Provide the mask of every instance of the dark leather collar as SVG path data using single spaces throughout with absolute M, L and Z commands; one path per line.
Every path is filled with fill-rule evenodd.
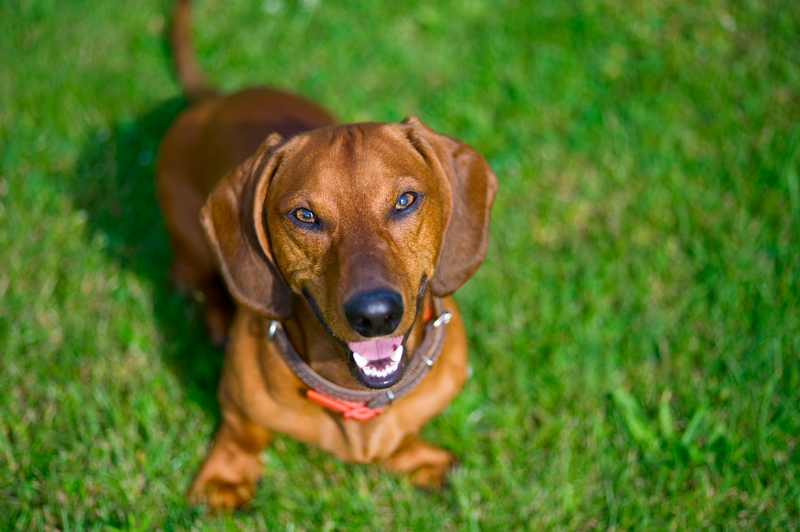
M 310 368 L 292 347 L 280 322 L 272 320 L 269 326 L 269 338 L 275 345 L 282 358 L 299 379 L 316 392 L 340 400 L 364 404 L 369 408 L 376 409 L 387 405 L 411 392 L 428 373 L 441 352 L 444 343 L 446 326 L 450 319 L 451 313 L 443 308 L 442 301 L 438 298 L 433 298 L 433 315 L 437 317 L 431 320 L 425 325 L 423 341 L 414 353 L 410 355 L 409 366 L 403 379 L 392 387 L 380 390 L 355 390 L 343 387 L 326 380 Z

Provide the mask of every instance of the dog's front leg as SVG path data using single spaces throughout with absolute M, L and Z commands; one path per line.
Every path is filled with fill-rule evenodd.
M 221 423 L 218 429 L 210 452 L 188 491 L 188 496 L 191 504 L 205 503 L 211 511 L 223 511 L 243 506 L 253 498 L 256 484 L 261 475 L 262 467 L 258 454 L 271 442 L 271 432 L 247 418 L 231 406 L 227 407 L 223 406 Z
M 380 464 L 387 470 L 405 475 L 413 485 L 425 488 L 441 488 L 445 483 L 447 474 L 457 461 L 454 455 L 445 450 L 431 445 L 423 441 L 416 435 L 411 435 L 406 438 L 392 455 Z

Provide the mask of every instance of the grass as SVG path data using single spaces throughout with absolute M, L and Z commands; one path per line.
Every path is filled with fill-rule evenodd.
M 265 454 L 265 476 L 251 510 L 215 519 L 187 506 L 182 495 L 202 459 L 218 415 L 214 393 L 222 354 L 207 345 L 195 311 L 170 289 L 165 273 L 171 257 L 154 198 L 151 164 L 161 133 L 183 104 L 170 74 L 162 33 L 169 1 L 0 3 L 0 410 L 0 530 L 797 530 L 800 526 L 800 177 L 800 9 L 793 1 L 665 2 L 461 0 L 430 3 L 200 0 L 194 26 L 199 56 L 210 77 L 227 90 L 262 81 L 295 90 L 327 105 L 344 121 L 396 120 L 415 113 L 437 130 L 468 141 L 486 156 L 500 178 L 487 263 L 457 295 L 470 330 L 472 377 L 453 404 L 422 430 L 425 438 L 456 451 L 463 464 L 444 493 L 423 493 L 377 468 L 350 465 L 282 437 Z

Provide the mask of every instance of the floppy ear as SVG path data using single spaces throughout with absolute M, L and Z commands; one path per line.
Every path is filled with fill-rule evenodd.
M 287 318 L 291 313 L 291 292 L 274 263 L 269 248 L 268 235 L 262 210 L 269 184 L 283 155 L 281 135 L 274 133 L 260 146 L 257 152 L 219 182 L 203 205 L 200 217 L 209 244 L 216 257 L 228 289 L 236 301 L 252 310 L 269 318 L 280 320 Z
M 484 158 L 470 146 L 458 140 L 436 133 L 416 117 L 411 116 L 404 119 L 402 123 L 412 126 L 415 133 L 424 141 L 415 145 L 425 159 L 430 158 L 425 152 L 432 149 L 434 160 L 427 161 L 434 169 L 442 172 L 450 191 L 451 207 L 437 264 L 430 283 L 433 294 L 440 297 L 452 294 L 474 274 L 484 259 L 488 240 L 489 216 L 497 185 L 497 178 Z

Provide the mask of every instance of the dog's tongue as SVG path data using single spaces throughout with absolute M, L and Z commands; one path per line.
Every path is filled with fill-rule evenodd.
M 380 360 L 390 357 L 395 350 L 402 344 L 403 336 L 399 336 L 392 338 L 380 338 L 364 342 L 349 342 L 348 347 L 354 352 L 360 355 L 370 361 Z

